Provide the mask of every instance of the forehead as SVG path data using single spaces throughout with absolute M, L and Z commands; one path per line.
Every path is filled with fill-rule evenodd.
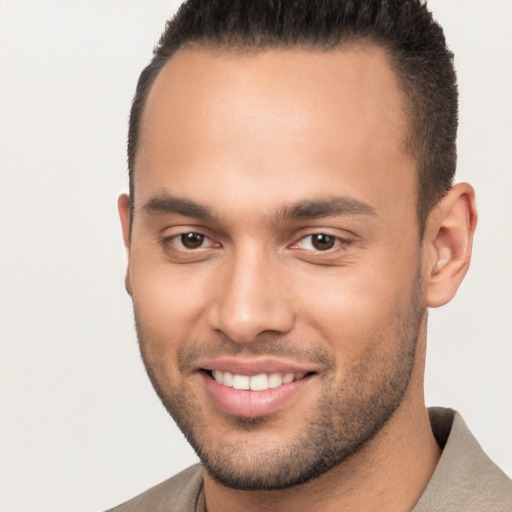
M 230 188 L 260 190 L 273 191 L 287 189 L 290 194 L 294 184 L 301 182 L 304 190 L 318 195 L 331 180 L 343 180 L 344 195 L 357 195 L 364 188 L 377 194 L 401 195 L 395 184 L 402 182 L 402 190 L 415 190 L 415 167 L 405 150 L 406 118 L 403 107 L 403 97 L 384 50 L 371 45 L 352 46 L 329 51 L 290 49 L 274 49 L 245 54 L 223 51 L 181 50 L 165 65 L 151 88 L 142 117 L 139 148 L 135 164 L 135 198 L 153 193 L 155 188 L 181 187 L 186 195 L 197 194 L 201 185 L 226 193 Z

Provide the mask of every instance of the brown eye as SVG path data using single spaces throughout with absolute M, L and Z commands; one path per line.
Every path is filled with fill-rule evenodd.
M 336 237 L 325 234 L 315 234 L 311 236 L 311 243 L 314 248 L 321 251 L 329 250 L 335 246 L 337 240 Z
M 190 249 L 196 249 L 202 246 L 205 239 L 205 235 L 198 233 L 192 232 L 188 232 L 190 233 L 185 233 L 180 235 L 180 239 L 181 243 L 185 248 Z

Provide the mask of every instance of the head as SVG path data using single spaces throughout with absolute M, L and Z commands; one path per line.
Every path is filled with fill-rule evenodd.
M 280 489 L 297 485 L 330 471 L 373 444 L 394 417 L 395 430 L 404 435 L 406 424 L 421 408 L 427 309 L 451 300 L 467 268 L 475 219 L 472 189 L 464 184 L 450 188 L 455 162 L 456 96 L 454 73 L 442 33 L 422 4 L 414 2 L 305 2 L 188 2 L 168 25 L 152 61 L 139 80 L 130 122 L 129 153 L 132 192 L 119 200 L 124 237 L 129 253 L 127 288 L 132 297 L 142 358 L 157 393 L 201 458 L 210 476 L 225 486 L 240 489 Z M 394 443 L 390 432 L 379 443 Z
M 420 0 L 406 1 L 389 0 L 332 1 L 322 0 L 237 2 L 188 0 L 167 24 L 150 64 L 141 72 L 131 111 L 128 144 L 128 158 L 130 181 L 130 194 L 133 198 L 133 178 L 140 135 L 141 120 L 148 94 L 159 72 L 178 50 L 189 48 L 198 48 L 251 53 L 272 48 L 301 48 L 327 51 L 334 48 L 356 44 L 372 43 L 385 51 L 403 94 L 403 107 L 408 124 L 403 144 L 416 162 L 418 177 L 417 215 L 422 235 L 428 213 L 450 188 L 456 170 L 456 142 L 458 119 L 458 93 L 452 54 L 447 47 L 442 28 L 433 19 L 424 2 Z

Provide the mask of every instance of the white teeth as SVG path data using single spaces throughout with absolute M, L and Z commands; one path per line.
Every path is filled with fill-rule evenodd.
M 288 373 L 284 374 L 280 373 L 272 373 L 268 374 L 264 373 L 252 376 L 236 374 L 229 372 L 223 372 L 219 370 L 213 370 L 212 373 L 213 377 L 218 383 L 234 389 L 241 390 L 264 391 L 264 390 L 276 388 L 284 384 L 288 384 L 294 381 L 297 381 L 305 377 L 306 373 L 296 373 L 298 374 Z
M 284 375 L 283 380 L 283 384 L 287 384 L 293 382 L 294 378 L 294 374 L 292 373 L 288 373 Z
M 275 388 L 281 386 L 283 383 L 283 379 L 282 374 L 277 373 L 273 373 L 268 376 L 268 387 L 271 388 Z
M 228 372 L 224 372 L 223 375 L 222 383 L 227 386 L 232 387 L 233 387 L 233 384 L 234 376 L 232 373 Z
M 268 378 L 266 374 L 258 374 L 260 375 L 252 376 L 250 379 L 250 389 L 253 391 L 260 391 L 268 389 Z
M 250 378 L 249 376 L 241 375 L 234 375 L 233 378 L 233 389 L 244 390 L 249 390 L 250 388 Z

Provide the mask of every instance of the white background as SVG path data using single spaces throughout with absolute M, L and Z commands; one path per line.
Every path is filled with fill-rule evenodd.
M 192 463 L 196 458 L 156 398 L 139 360 L 130 303 L 122 288 L 125 259 L 117 220 L 116 196 L 127 189 L 125 142 L 128 111 L 138 74 L 147 62 L 166 19 L 178 5 L 174 1 L 0 0 L 0 512 L 74 512 L 102 510 L 125 500 Z M 472 268 L 454 303 L 432 312 L 426 377 L 427 403 L 457 407 L 489 455 L 511 475 L 512 471 L 512 113 L 512 4 L 511 0 L 438 0 L 428 3 L 445 29 L 449 44 L 456 54 L 461 100 L 458 177 L 477 187 L 480 220 Z

